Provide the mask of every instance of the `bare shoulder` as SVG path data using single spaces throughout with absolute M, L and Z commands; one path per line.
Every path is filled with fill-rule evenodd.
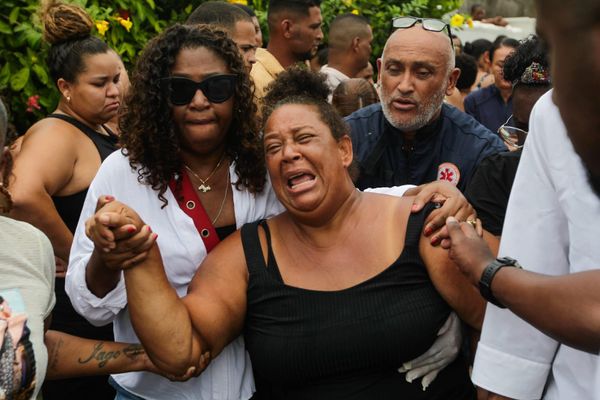
M 30 127 L 21 140 L 19 154 L 40 149 L 46 153 L 50 150 L 59 152 L 62 154 L 73 154 L 77 146 L 85 136 L 74 126 L 64 121 L 54 118 L 44 118 Z

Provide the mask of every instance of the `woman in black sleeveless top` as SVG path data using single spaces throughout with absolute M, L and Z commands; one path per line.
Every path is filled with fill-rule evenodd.
M 180 373 L 217 355 L 224 346 L 243 332 L 252 362 L 259 399 L 474 399 L 475 391 L 469 380 L 466 363 L 460 358 L 443 370 L 425 392 L 417 382 L 409 383 L 397 371 L 399 365 L 428 350 L 452 309 L 472 328 L 480 329 L 485 302 L 452 263 L 443 249 L 433 248 L 421 233 L 426 211 L 409 217 L 412 199 L 360 192 L 355 189 L 348 171 L 352 161 L 352 147 L 345 125 L 326 101 L 328 92 L 322 77 L 294 69 L 281 73 L 266 98 L 264 140 L 267 164 L 273 188 L 287 211 L 269 220 L 247 225 L 224 241 L 209 254 L 189 287 L 187 296 L 180 300 L 166 279 L 159 251 L 155 246 L 146 259 L 125 272 L 129 312 L 138 336 L 154 362 L 167 371 Z M 139 224 L 144 223 L 129 209 L 126 213 Z
M 51 45 L 48 58 L 49 72 L 61 94 L 57 108 L 52 114 L 33 125 L 20 140 L 14 152 L 14 170 L 10 185 L 14 206 L 10 216 L 30 223 L 44 232 L 51 241 L 57 261 L 56 300 L 51 328 L 78 336 L 112 341 L 112 326 L 94 327 L 74 311 L 64 289 L 64 275 L 75 230 L 88 188 L 102 161 L 117 148 L 117 137 L 103 125 L 117 114 L 120 103 L 120 77 L 122 66 L 119 56 L 98 38 L 91 36 L 93 22 L 82 8 L 53 2 L 43 12 L 44 37 Z M 114 393 L 105 376 L 66 382 L 46 383 L 43 396 L 46 400 L 69 398 L 105 399 L 114 397 Z

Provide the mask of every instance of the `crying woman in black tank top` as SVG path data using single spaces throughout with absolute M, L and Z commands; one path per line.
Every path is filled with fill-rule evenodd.
M 266 98 L 263 137 L 267 166 L 275 194 L 287 211 L 266 221 L 246 225 L 215 248 L 203 262 L 183 299 L 179 298 L 166 279 L 159 251 L 155 246 L 146 258 L 125 271 L 129 312 L 137 334 L 152 359 L 165 370 L 176 374 L 204 364 L 218 355 L 224 346 L 243 332 L 252 363 L 259 399 L 471 399 L 475 396 L 465 361 L 459 357 L 438 374 L 437 379 L 424 391 L 418 382 L 410 383 L 397 371 L 398 367 L 422 353 L 432 345 L 440 328 L 453 310 L 471 329 L 480 330 L 485 302 L 452 263 L 443 249 L 433 247 L 421 233 L 428 209 L 411 215 L 412 199 L 356 191 L 350 176 L 353 154 L 346 126 L 327 102 L 323 79 L 306 71 L 292 69 L 280 74 Z M 139 228 L 144 223 L 132 213 Z

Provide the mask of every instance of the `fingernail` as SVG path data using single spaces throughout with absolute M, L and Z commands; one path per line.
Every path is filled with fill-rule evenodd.
M 410 375 L 409 377 L 409 374 L 406 374 L 405 379 L 408 383 L 412 383 L 413 379 Z
M 427 226 L 424 230 L 424 234 L 425 236 L 429 236 L 432 232 L 432 228 L 429 226 Z
M 422 383 L 422 390 L 425 391 L 426 391 L 426 390 L 429 385 L 423 382 Z
M 128 227 L 127 231 L 128 233 L 132 233 L 136 231 L 136 228 L 134 227 Z
M 149 232 L 153 232 L 152 231 L 151 227 L 147 225 L 146 228 Z
M 401 373 L 403 373 L 407 371 L 403 366 L 399 368 L 398 367 L 398 372 Z
M 457 222 L 456 218 L 452 216 L 451 216 L 447 218 L 447 222 L 452 222 L 450 223 Z
M 158 236 L 158 234 L 157 233 L 153 233 L 153 237 L 155 241 L 156 240 Z
M 413 204 L 411 208 L 412 211 L 417 211 L 419 208 L 420 207 L 416 204 Z
M 440 240 L 440 238 L 436 236 L 431 239 L 431 245 L 436 246 L 439 244 Z
M 105 198 L 106 200 L 110 201 L 114 200 L 114 197 L 110 195 L 106 195 Z
M 403 363 L 402 367 L 407 370 L 409 370 L 413 367 L 412 366 L 410 362 L 407 362 Z

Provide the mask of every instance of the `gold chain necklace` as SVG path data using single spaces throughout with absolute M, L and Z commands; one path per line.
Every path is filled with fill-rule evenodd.
M 213 226 L 215 225 L 220 216 L 222 212 L 227 198 L 229 186 L 230 186 L 230 179 L 229 172 L 228 170 L 226 184 L 225 193 L 218 212 L 215 218 L 211 221 Z
M 184 163 L 184 167 L 202 184 L 197 187 L 198 191 L 205 193 L 211 191 L 212 189 L 208 182 L 214 175 L 216 173 L 225 157 L 225 153 L 224 152 L 219 161 L 207 178 L 203 179 L 192 170 L 188 165 Z

